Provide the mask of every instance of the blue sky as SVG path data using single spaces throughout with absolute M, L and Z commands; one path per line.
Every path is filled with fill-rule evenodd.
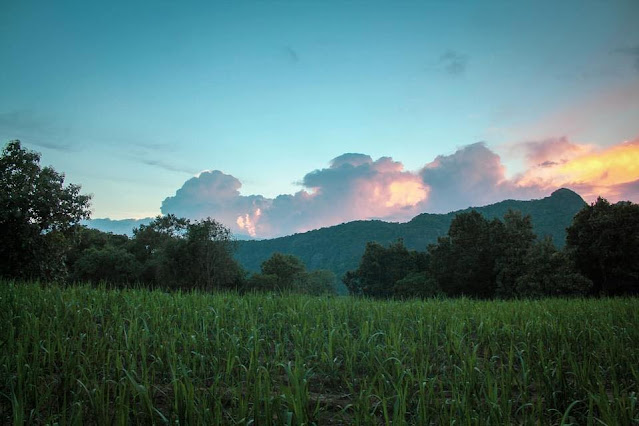
M 305 189 L 300 184 L 309 172 L 329 168 L 329 161 L 345 153 L 364 153 L 376 160 L 387 155 L 415 174 L 439 155 L 449 155 L 479 141 L 499 155 L 507 178 L 526 172 L 527 164 L 520 148 L 526 142 L 564 139 L 600 151 L 639 137 L 639 1 L 486 2 L 43 2 L 6 0 L 0 6 L 0 139 L 21 139 L 26 146 L 43 153 L 43 161 L 66 173 L 69 181 L 82 184 L 85 191 L 93 194 L 94 217 L 143 217 L 160 213 L 162 203 L 202 170 L 218 170 L 240 180 L 242 196 L 258 194 L 270 199 Z

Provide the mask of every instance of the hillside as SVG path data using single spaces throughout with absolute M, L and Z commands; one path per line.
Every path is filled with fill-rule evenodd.
M 489 219 L 503 216 L 509 209 L 518 210 L 525 214 L 531 214 L 535 232 L 540 236 L 551 236 L 557 246 L 564 246 L 565 228 L 570 225 L 572 218 L 586 203 L 577 193 L 567 189 L 559 189 L 546 198 L 527 201 L 507 200 L 483 207 L 474 207 L 446 214 L 420 214 L 407 223 L 390 223 L 377 220 L 365 221 L 356 221 L 275 239 L 256 241 L 239 241 L 236 258 L 248 271 L 258 271 L 261 263 L 276 252 L 292 254 L 301 258 L 309 269 L 329 269 L 341 278 L 346 271 L 356 268 L 368 241 L 375 241 L 384 244 L 403 238 L 406 246 L 412 249 L 423 251 L 440 236 L 446 233 L 452 220 L 456 214 L 474 209 Z

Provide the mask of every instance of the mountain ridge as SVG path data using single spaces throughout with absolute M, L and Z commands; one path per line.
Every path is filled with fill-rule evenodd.
M 565 238 L 565 228 L 569 226 L 574 215 L 587 204 L 577 193 L 562 187 L 545 198 L 525 201 L 517 200 L 505 200 L 485 206 L 472 207 L 443 214 L 423 213 L 404 223 L 390 222 L 379 220 L 359 220 L 282 237 L 264 240 L 239 241 L 235 257 L 242 266 L 249 271 L 259 271 L 260 264 L 276 252 L 299 256 L 309 269 L 328 269 L 334 272 L 339 280 L 346 271 L 357 268 L 367 242 L 372 241 L 387 244 L 401 237 L 408 248 L 423 251 L 427 249 L 428 244 L 436 242 L 437 237 L 445 235 L 453 218 L 460 213 L 476 210 L 488 219 L 501 218 L 509 209 L 518 210 L 531 216 L 535 233 L 541 238 L 547 235 L 551 237 L 557 247 L 563 247 Z

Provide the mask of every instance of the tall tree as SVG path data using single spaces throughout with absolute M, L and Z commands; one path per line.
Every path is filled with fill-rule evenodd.
M 71 184 L 64 186 L 64 175 L 56 172 L 52 167 L 40 167 L 40 154 L 23 148 L 17 139 L 8 143 L 3 150 L 0 159 L 0 275 L 7 277 L 51 279 L 64 278 L 66 274 L 65 263 L 65 255 L 69 247 L 69 239 L 80 220 L 90 218 L 90 196 L 80 194 L 80 186 Z
M 557 250 L 549 236 L 533 244 L 528 251 L 522 266 L 522 272 L 517 278 L 512 296 L 531 298 L 554 296 L 585 296 L 591 290 L 592 282 L 574 269 L 574 264 L 564 251 Z
M 611 295 L 629 293 L 639 293 L 639 205 L 626 201 L 611 204 L 600 196 L 596 201 L 576 214 L 570 227 L 567 228 L 566 247 L 580 271 L 594 283 L 593 290 L 596 294 L 606 294 Z
M 430 269 L 442 290 L 449 296 L 455 296 L 464 295 L 483 298 L 493 297 L 495 289 L 495 264 L 498 253 L 498 246 L 495 239 L 503 225 L 497 218 L 490 222 L 475 210 L 459 214 L 452 220 L 447 237 L 438 238 L 438 244 L 429 246 L 430 260 Z
M 509 210 L 504 216 L 503 222 L 503 226 L 496 226 L 492 229 L 494 234 L 492 240 L 496 243 L 497 257 L 495 261 L 496 283 L 495 296 L 502 298 L 509 298 L 517 296 L 516 281 L 525 272 L 526 260 L 529 252 L 536 238 L 533 229 L 532 221 L 530 215 L 523 215 L 518 211 Z
M 263 275 L 272 275 L 277 277 L 277 286 L 278 290 L 291 289 L 295 286 L 295 281 L 298 279 L 299 275 L 305 273 L 306 268 L 302 261 L 298 257 L 288 254 L 274 253 L 271 257 L 263 262 L 261 266 L 261 271 Z
M 235 243 L 229 229 L 213 219 L 209 218 L 194 222 L 171 215 L 158 217 L 148 225 L 142 225 L 134 231 L 134 236 L 131 242 L 131 251 L 144 266 L 142 280 L 160 287 L 210 290 L 236 287 L 243 275 L 241 268 L 233 258 Z
M 342 280 L 352 294 L 384 298 L 393 296 L 395 284 L 411 273 L 425 269 L 425 254 L 407 250 L 402 239 L 385 247 L 375 242 L 368 242 L 357 270 L 347 272 Z M 402 292 L 407 291 L 405 287 L 401 287 Z M 417 283 L 413 279 L 410 284 Z
M 230 230 L 214 219 L 207 218 L 188 225 L 186 236 L 186 247 L 189 266 L 187 271 L 193 286 L 206 290 L 237 287 L 239 278 L 242 274 L 241 269 L 232 256 L 235 249 L 235 242 L 232 237 Z

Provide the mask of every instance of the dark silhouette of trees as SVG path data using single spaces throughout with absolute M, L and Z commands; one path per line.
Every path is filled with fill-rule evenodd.
M 142 225 L 134 231 L 134 236 L 130 245 L 131 251 L 143 265 L 140 280 L 158 287 L 181 289 L 193 289 L 208 290 L 237 288 L 241 283 L 243 272 L 233 257 L 235 243 L 228 228 L 210 218 L 194 222 L 171 215 L 158 217 L 148 225 Z
M 463 295 L 482 298 L 492 297 L 495 291 L 496 261 L 499 254 L 499 247 L 498 243 L 503 226 L 500 221 L 496 219 L 490 222 L 475 210 L 470 212 L 458 214 L 451 223 L 449 231 L 447 236 L 439 238 L 437 244 L 429 246 L 430 262 L 429 270 L 444 292 L 449 296 L 459 296 Z
M 592 283 L 588 278 L 577 272 L 572 261 L 564 251 L 557 250 L 551 239 L 545 238 L 531 246 L 524 257 L 520 275 L 516 278 L 512 296 L 534 298 L 550 296 L 583 296 L 588 294 L 592 287 Z
M 0 276 L 13 278 L 62 279 L 66 277 L 65 257 L 70 247 L 70 240 L 79 221 L 89 217 L 90 196 L 80 194 L 80 186 L 71 184 L 64 186 L 64 175 L 56 172 L 52 167 L 40 167 L 40 154 L 24 149 L 18 139 L 8 143 L 3 150 L 0 159 Z
M 606 200 L 600 197 L 592 204 L 583 208 L 574 218 L 572 225 L 567 228 L 567 250 L 581 272 L 593 282 L 593 290 L 594 294 L 616 295 L 630 293 L 635 294 L 639 293 L 639 205 L 626 201 L 611 204 Z
M 459 213 L 452 221 L 447 235 L 439 238 L 437 243 L 429 245 L 427 253 L 412 252 L 407 250 L 400 241 L 387 247 L 374 243 L 368 243 L 358 269 L 346 273 L 343 279 L 351 294 L 378 297 L 408 298 L 413 297 L 434 297 L 444 294 L 450 297 L 466 296 L 477 298 L 508 298 L 586 295 L 593 283 L 577 271 L 571 257 L 556 248 L 548 236 L 537 243 L 530 216 L 511 210 L 504 215 L 503 221 L 498 219 L 488 220 L 475 211 Z
M 252 291 L 289 291 L 314 295 L 327 294 L 335 294 L 335 276 L 331 271 L 323 270 L 307 271 L 305 265 L 298 257 L 288 254 L 274 253 L 271 257 L 263 262 L 261 266 L 261 273 L 254 274 L 248 279 L 245 289 Z
M 273 275 L 277 277 L 277 289 L 282 290 L 292 289 L 297 276 L 305 271 L 306 267 L 298 257 L 288 254 L 274 253 L 271 257 L 262 263 L 261 268 L 262 275 Z
M 443 294 L 439 285 L 433 276 L 426 271 L 420 272 L 411 272 L 403 278 L 395 282 L 393 289 L 393 297 L 402 299 L 417 298 L 430 298 L 442 296 Z
M 316 270 L 307 272 L 298 275 L 293 287 L 302 293 L 312 295 L 335 294 L 336 292 L 335 288 L 336 276 L 332 271 L 326 270 Z
M 104 282 L 111 284 L 131 284 L 139 282 L 140 273 L 143 266 L 134 256 L 123 247 L 118 247 L 111 245 L 107 245 L 102 248 L 91 247 L 83 251 L 82 255 L 74 263 L 72 276 L 74 281 L 99 283 Z
M 358 268 L 345 274 L 343 281 L 351 294 L 383 298 L 393 297 L 396 290 L 402 293 L 401 298 L 411 294 L 419 294 L 421 289 L 413 289 L 408 286 L 420 285 L 419 280 L 413 279 L 408 281 L 404 281 L 400 287 L 395 288 L 396 283 L 412 273 L 416 273 L 424 270 L 427 263 L 426 254 L 408 250 L 404 245 L 401 239 L 387 247 L 375 242 L 368 242 Z
M 509 210 L 504 216 L 503 225 L 494 225 L 494 231 L 493 240 L 497 246 L 495 251 L 498 255 L 495 261 L 495 296 L 502 298 L 509 298 L 522 296 L 517 287 L 517 281 L 527 268 L 527 260 L 530 250 L 536 239 L 533 229 L 532 221 L 529 215 L 524 216 L 518 211 Z

